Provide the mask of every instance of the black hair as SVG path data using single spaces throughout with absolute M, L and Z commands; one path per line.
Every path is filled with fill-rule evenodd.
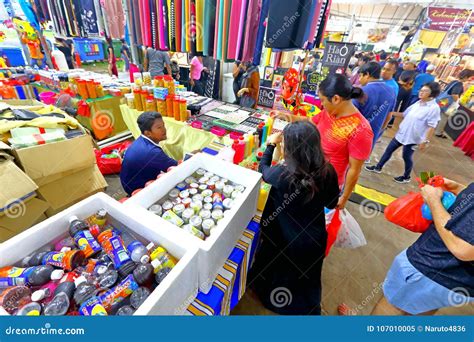
M 124 38 L 119 39 L 121 40 L 122 44 L 126 44 L 126 39 Z
M 375 62 L 370 62 L 361 66 L 358 72 L 361 76 L 362 75 L 368 74 L 371 78 L 379 79 L 380 78 L 381 70 L 382 69 L 379 63 Z
M 371 61 L 371 58 L 365 55 L 361 56 L 360 58 L 364 63 L 365 64 Z
M 388 54 L 383 50 L 380 52 L 380 56 L 379 56 L 381 60 L 386 60 L 388 58 Z
M 435 82 L 431 82 L 424 84 L 423 87 L 428 87 L 430 90 L 430 97 L 434 98 L 438 97 L 441 91 L 441 89 L 439 83 Z
M 398 69 L 399 67 L 399 63 L 396 59 L 392 58 L 390 58 L 386 60 L 386 64 L 391 64 L 395 66 L 395 69 Z
M 468 79 L 474 76 L 474 71 L 469 69 L 463 69 L 459 74 L 458 78 L 461 79 Z
M 330 170 L 329 164 L 326 160 L 322 149 L 320 134 L 315 125 L 307 121 L 299 121 L 290 124 L 285 127 L 283 131 L 284 141 L 285 169 L 283 176 L 290 182 L 290 189 L 294 190 L 301 190 L 305 196 L 305 202 L 309 202 L 320 190 L 317 185 L 323 183 Z
M 162 115 L 158 112 L 152 111 L 147 111 L 149 112 L 144 112 L 138 117 L 137 122 L 138 125 L 142 134 L 144 134 L 146 130 L 147 131 L 151 131 L 151 127 L 153 126 L 154 121 L 158 119 L 162 119 Z
M 411 82 L 414 81 L 416 74 L 416 72 L 414 71 L 403 71 L 400 75 L 399 80 L 405 83 Z
M 358 99 L 363 98 L 364 94 L 363 90 L 358 87 L 353 87 L 349 80 L 344 76 L 340 74 L 333 74 L 335 75 L 330 75 L 324 80 L 320 83 L 319 87 L 319 91 L 326 97 L 330 100 L 336 95 L 340 96 L 343 100 Z

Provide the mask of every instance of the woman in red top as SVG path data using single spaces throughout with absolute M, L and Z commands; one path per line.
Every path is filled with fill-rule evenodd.
M 319 96 L 324 110 L 313 118 L 283 114 L 278 117 L 285 118 L 289 121 L 311 120 L 317 127 L 321 136 L 323 152 L 337 172 L 339 185 L 342 190 L 338 203 L 340 209 L 344 208 L 357 182 L 365 160 L 370 156 L 372 147 L 373 133 L 369 123 L 352 103 L 352 98 L 361 98 L 364 94 L 360 88 L 354 87 L 344 75 L 336 74 L 327 77 L 319 86 Z
M 106 39 L 108 46 L 108 63 L 109 61 L 108 71 L 110 76 L 114 76 L 118 77 L 118 71 L 116 62 L 116 58 L 114 52 L 113 44 L 112 43 L 112 39 L 108 36 Z

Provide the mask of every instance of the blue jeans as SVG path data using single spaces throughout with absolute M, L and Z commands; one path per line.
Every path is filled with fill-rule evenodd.
M 405 165 L 405 171 L 403 176 L 406 178 L 409 178 L 413 167 L 413 157 L 415 144 L 404 145 L 399 142 L 394 138 L 393 138 L 387 147 L 381 159 L 376 166 L 377 168 L 382 169 L 386 162 L 390 159 L 392 155 L 399 147 L 403 146 L 403 154 L 402 154 Z

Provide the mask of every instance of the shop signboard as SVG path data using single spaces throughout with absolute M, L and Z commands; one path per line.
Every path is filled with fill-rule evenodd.
M 344 73 L 344 72 L 348 65 L 351 57 L 352 57 L 355 51 L 356 45 L 355 43 L 348 43 L 342 42 L 328 41 L 325 47 L 322 62 L 323 67 L 329 67 L 329 73 Z
M 263 107 L 272 108 L 273 108 L 275 100 L 276 94 L 276 93 L 275 89 L 270 88 L 266 87 L 260 87 L 258 99 L 258 105 Z
M 468 22 L 474 22 L 474 15 L 472 10 L 466 9 L 446 8 L 442 7 L 429 7 L 427 12 L 428 22 L 428 29 L 438 31 L 451 31 L 451 30 L 464 27 Z

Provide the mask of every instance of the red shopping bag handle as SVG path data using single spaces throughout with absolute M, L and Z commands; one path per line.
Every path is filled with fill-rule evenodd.
M 340 209 L 337 208 L 327 228 L 327 232 L 328 234 L 326 250 L 325 255 L 327 256 L 336 240 L 342 222 L 340 218 Z

